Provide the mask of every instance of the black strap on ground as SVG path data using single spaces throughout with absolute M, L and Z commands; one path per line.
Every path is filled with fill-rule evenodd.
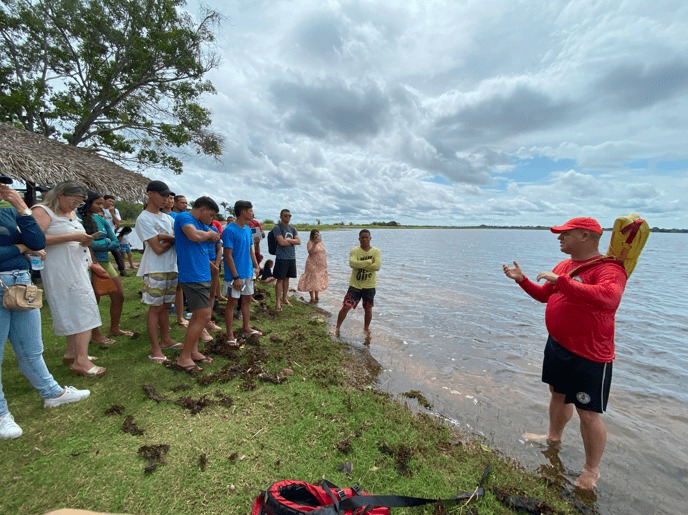
M 472 498 L 476 500 L 482 497 L 485 494 L 483 488 L 477 488 L 476 490 L 469 492 L 462 493 L 453 498 L 447 499 L 432 499 L 406 496 L 392 495 L 366 495 L 354 496 L 346 499 L 339 502 L 339 510 L 346 510 L 367 507 L 386 507 L 390 508 L 403 507 L 411 507 L 434 503 L 451 504 L 457 504 L 463 502 Z
M 340 513 L 347 510 L 353 510 L 358 508 L 383 507 L 391 508 L 404 507 L 411 507 L 437 503 L 452 505 L 474 500 L 478 500 L 484 496 L 484 490 L 481 485 L 485 480 L 492 470 L 492 466 L 488 464 L 477 484 L 476 488 L 472 491 L 459 494 L 455 497 L 447 499 L 431 499 L 408 496 L 392 495 L 355 495 L 348 498 L 344 498 L 343 494 L 339 492 L 340 488 L 326 480 L 324 480 L 321 485 L 333 500 L 335 505 L 324 508 L 324 510 L 330 510 L 334 509 L 334 513 Z M 314 514 L 322 510 L 316 510 Z

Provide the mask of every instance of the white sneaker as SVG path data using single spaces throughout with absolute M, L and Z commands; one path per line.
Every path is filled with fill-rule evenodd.
M 0 439 L 14 439 L 18 438 L 22 435 L 23 431 L 15 422 L 12 414 L 8 412 L 4 415 L 0 416 Z
M 46 398 L 44 401 L 44 408 L 53 408 L 64 404 L 77 402 L 87 398 L 91 395 L 89 390 L 79 390 L 71 386 L 66 386 L 65 390 L 61 396 L 54 398 Z

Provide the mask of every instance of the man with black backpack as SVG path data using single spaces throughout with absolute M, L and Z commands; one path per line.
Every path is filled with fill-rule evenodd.
M 289 287 L 289 279 L 297 276 L 296 269 L 295 246 L 300 245 L 301 241 L 297 231 L 290 223 L 292 215 L 288 209 L 282 209 L 280 213 L 280 222 L 273 227 L 272 232 L 276 244 L 275 253 L 276 259 L 273 274 L 276 280 L 276 303 L 275 307 L 276 311 L 281 311 L 283 305 L 289 305 L 288 297 Z

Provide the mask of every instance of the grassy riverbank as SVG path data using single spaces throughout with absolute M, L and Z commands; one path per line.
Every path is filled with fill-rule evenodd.
M 11 411 L 25 433 L 19 440 L 0 442 L 2 457 L 0 513 L 38 514 L 61 506 L 131 514 L 178 513 L 247 514 L 256 495 L 271 483 L 285 478 L 316 482 L 324 478 L 342 486 L 358 484 L 371 493 L 414 495 L 435 498 L 472 490 L 487 465 L 494 466 L 485 483 L 486 496 L 473 504 L 482 513 L 513 513 L 499 499 L 509 495 L 532 496 L 558 512 L 574 512 L 559 495 L 560 486 L 542 477 L 528 474 L 487 446 L 473 440 L 435 418 L 412 412 L 407 406 L 371 388 L 377 369 L 365 350 L 354 350 L 327 335 L 327 315 L 295 299 L 281 313 L 272 312 L 274 290 L 263 291 L 267 298 L 253 306 L 255 325 L 267 334 L 261 339 L 247 342 L 240 350 L 209 354 L 216 360 L 196 376 L 158 365 L 147 359 L 149 346 L 145 330 L 146 309 L 138 302 L 139 279 L 124 278 L 127 298 L 121 327 L 140 333 L 132 338 L 119 337 L 116 346 L 92 345 L 90 350 L 109 371 L 104 378 L 93 380 L 72 376 L 61 362 L 65 341 L 53 335 L 48 308 L 43 308 L 45 359 L 58 382 L 92 390 L 89 400 L 51 410 L 44 409 L 36 393 L 19 372 L 10 345 L 6 346 L 2 380 Z M 444 513 L 431 508 L 397 509 L 393 513 Z M 104 323 L 109 321 L 107 298 L 101 305 Z M 181 341 L 184 331 L 173 323 L 173 337 Z M 449 513 L 469 513 L 469 508 L 452 507 Z M 156 467 L 155 452 L 165 460 Z M 290 368 L 293 376 L 279 373 Z

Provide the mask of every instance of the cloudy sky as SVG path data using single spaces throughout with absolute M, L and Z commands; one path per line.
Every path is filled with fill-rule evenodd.
M 574 1 L 464 0 L 458 1 L 214 0 L 205 2 L 227 17 L 217 39 L 222 65 L 208 76 L 218 93 L 205 99 L 214 117 L 214 129 L 226 136 L 223 159 L 188 158 L 183 176 L 157 175 L 191 199 L 206 193 L 219 201 L 252 200 L 258 219 L 275 218 L 282 207 L 291 208 L 296 223 L 396 221 L 401 223 L 455 225 L 550 225 L 574 216 L 593 216 L 609 227 L 617 215 L 638 212 L 654 226 L 688 228 L 688 3 L 683 0 L 578 0 Z M 189 2 L 189 12 L 198 14 L 196 1 Z

